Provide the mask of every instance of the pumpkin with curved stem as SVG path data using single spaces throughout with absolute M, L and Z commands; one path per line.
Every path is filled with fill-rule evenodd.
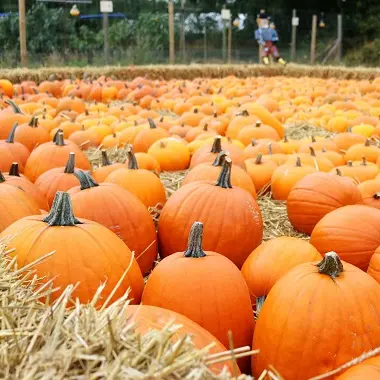
M 278 165 L 271 160 L 267 158 L 263 157 L 263 156 L 260 152 L 255 159 L 249 159 L 245 161 L 245 166 L 248 174 L 251 178 L 254 184 L 256 191 L 259 192 L 266 188 L 270 185 L 273 172 L 277 169 Z
M 350 128 L 347 132 L 336 134 L 331 140 L 335 142 L 339 149 L 339 151 L 345 153 L 351 146 L 355 145 L 360 144 L 360 145 L 365 144 L 367 139 L 363 136 L 352 133 L 351 129 Z
M 30 195 L 26 193 L 21 189 L 16 186 L 11 185 L 5 184 L 0 184 L 0 233 L 13 223 L 22 218 L 31 215 L 41 215 L 40 209 L 38 205 L 34 199 Z M 5 178 L 0 176 L 0 180 Z
M 263 124 L 258 120 L 254 126 L 246 126 L 240 130 L 237 136 L 237 139 L 242 142 L 245 146 L 249 145 L 252 139 L 258 140 L 256 139 L 269 139 L 274 141 L 281 140 L 276 130 L 269 126 Z
M 106 149 L 102 149 L 101 154 L 101 164 L 98 168 L 94 170 L 93 174 L 92 174 L 94 179 L 98 182 L 104 182 L 108 175 L 113 172 L 119 169 L 127 168 L 127 165 L 125 164 L 120 163 L 116 162 L 114 163 L 109 160 Z
M 0 163 L 0 170 L 5 171 L 11 166 L 13 162 L 19 162 L 20 171 L 23 172 L 26 162 L 30 154 L 29 150 L 22 144 L 15 141 L 15 131 L 19 124 L 15 123 L 12 128 L 10 134 L 6 140 L 0 140 L 0 154 L 1 158 Z
M 364 379 L 369 380 L 378 380 L 380 377 L 380 356 L 376 356 L 365 360 L 353 366 L 341 374 L 336 380 L 360 380 Z
M 71 152 L 68 159 L 65 167 L 60 167 L 51 169 L 40 175 L 34 184 L 40 191 L 44 196 L 48 203 L 49 207 L 51 207 L 54 199 L 58 191 L 67 191 L 72 188 L 79 185 L 79 181 L 75 175 L 75 153 Z
M 50 136 L 46 129 L 38 124 L 38 118 L 32 117 L 28 124 L 23 124 L 19 125 L 14 134 L 14 140 L 24 145 L 30 152 L 38 146 L 49 141 L 50 141 Z
M 24 114 L 21 110 L 18 105 L 9 99 L 4 102 L 10 106 L 0 111 L 0 139 L 7 139 L 15 123 L 22 124 L 29 122 L 30 117 Z
M 13 248 L 18 252 L 11 252 L 11 256 L 17 256 L 18 267 L 23 267 L 42 257 L 47 253 L 55 251 L 50 258 L 40 263 L 35 269 L 37 275 L 43 282 L 53 278 L 53 287 L 59 287 L 59 290 L 51 294 L 50 298 L 52 302 L 59 297 L 68 285 L 80 283 L 72 293 L 73 299 L 78 298 L 81 303 L 90 302 L 96 293 L 101 282 L 107 282 L 97 305 L 101 306 L 110 296 L 112 302 L 119 298 L 130 288 L 132 303 L 139 303 L 143 289 L 143 277 L 136 261 L 128 247 L 111 231 L 99 224 L 85 219 L 78 219 L 74 216 L 69 194 L 62 192 L 57 192 L 50 214 L 41 216 L 37 215 L 23 218 L 9 226 L 0 236 L 13 236 L 8 245 L 9 248 Z M 125 276 L 117 290 L 113 293 L 114 288 L 125 273 Z
M 296 230 L 309 234 L 311 234 L 316 224 L 328 213 L 338 208 L 348 205 L 353 205 L 361 201 L 362 198 L 359 190 L 355 184 L 348 178 L 337 175 L 319 172 L 315 172 L 306 176 L 296 183 L 291 190 L 287 199 L 287 211 L 289 220 Z
M 271 364 L 286 379 L 298 380 L 309 379 L 334 369 L 380 345 L 380 285 L 367 274 L 354 266 L 342 261 L 335 252 L 328 252 L 320 263 L 303 263 L 290 271 L 275 284 L 268 295 L 260 313 L 254 333 L 253 348 L 260 349 L 260 354 L 252 356 L 252 374 L 257 377 Z M 289 366 L 290 362 L 298 365 Z
M 282 236 L 263 243 L 254 250 L 245 261 L 241 271 L 250 292 L 252 304 L 256 306 L 256 313 L 258 314 L 263 303 L 269 292 L 278 280 L 286 274 L 290 270 L 299 264 L 321 260 L 322 257 L 315 247 L 303 240 L 292 237 Z
M 10 168 L 8 174 L 2 175 L 0 170 L 0 183 L 3 184 L 12 185 L 18 187 L 33 198 L 39 207 L 40 209 L 48 211 L 49 207 L 48 203 L 44 195 L 39 188 L 25 177 L 20 175 L 17 162 L 14 162 Z
M 237 147 L 231 143 L 221 142 L 222 140 L 221 136 L 216 136 L 212 144 L 206 143 L 196 151 L 193 155 L 191 159 L 190 165 L 190 169 L 192 169 L 196 166 L 200 164 L 210 162 L 211 164 L 222 150 L 229 152 L 231 158 L 235 165 L 242 166 L 244 165 L 244 156 L 242 150 Z
M 274 170 L 271 180 L 271 187 L 273 199 L 280 200 L 287 200 L 290 192 L 294 185 L 300 180 L 307 175 L 315 172 L 317 170 L 315 168 L 309 165 L 302 165 L 300 157 L 297 157 L 295 165 L 286 164 L 281 166 Z
M 150 118 L 148 120 L 149 124 L 149 128 L 141 130 L 136 136 L 133 142 L 133 145 L 135 152 L 147 152 L 151 145 L 155 142 L 170 135 L 168 131 L 162 128 L 156 126 L 155 122 Z
M 344 158 L 346 162 L 351 161 L 361 161 L 363 157 L 369 162 L 375 163 L 380 155 L 380 148 L 374 145 L 373 146 L 368 138 L 364 144 L 358 144 L 354 145 L 347 149 L 345 153 Z
M 234 264 L 224 256 L 209 250 L 204 251 L 202 244 L 203 224 L 199 222 L 194 222 L 189 233 L 187 246 L 184 251 L 180 251 L 162 260 L 153 271 L 146 284 L 142 299 L 142 304 L 162 307 L 183 314 L 210 332 L 224 344 L 228 345 L 228 330 L 232 331 L 235 347 L 250 345 L 253 333 L 254 323 L 248 289 L 241 274 Z M 249 364 L 246 358 L 239 361 L 242 371 L 246 370 Z M 240 306 L 234 313 L 230 311 L 238 305 Z M 192 301 L 186 303 L 186 298 Z M 218 268 L 217 273 L 214 268 Z
M 191 182 L 204 180 L 209 181 L 215 181 L 218 179 L 220 172 L 220 168 L 223 164 L 225 157 L 229 156 L 228 152 L 221 151 L 218 155 L 213 163 L 206 163 L 200 164 L 196 166 L 188 172 L 182 182 L 181 187 Z M 256 199 L 257 196 L 254 184 L 253 184 L 252 180 L 245 170 L 238 166 L 232 164 L 231 171 L 231 184 L 246 190 Z
M 34 150 L 29 157 L 25 167 L 24 173 L 33 183 L 42 174 L 48 171 L 48 170 L 66 165 L 67 158 L 71 152 L 75 152 L 76 164 L 77 169 L 90 170 L 91 166 L 87 157 L 81 150 L 81 149 L 72 143 L 68 144 L 63 138 L 63 133 L 58 133 L 56 142 L 49 142 L 41 145 Z
M 361 205 L 349 205 L 337 209 L 324 216 L 315 226 L 311 235 L 310 243 L 315 246 L 320 253 L 324 254 L 332 249 L 337 252 L 342 259 L 351 264 L 355 265 L 363 270 L 367 270 L 372 255 L 380 244 L 380 210 L 372 207 Z
M 139 168 L 131 147 L 129 145 L 128 150 L 128 169 L 118 169 L 111 173 L 106 177 L 105 182 L 108 182 L 116 184 L 126 189 L 138 197 L 146 207 L 155 207 L 158 205 L 163 205 L 166 201 L 166 195 L 164 187 L 158 177 L 153 173 L 147 170 Z
M 74 214 L 79 217 L 91 220 L 99 223 L 111 230 L 121 239 L 135 255 L 137 261 L 143 274 L 148 274 L 152 268 L 155 260 L 157 259 L 157 239 L 156 230 L 152 219 L 144 204 L 133 194 L 119 186 L 114 184 L 108 183 L 97 184 L 90 175 L 90 174 L 82 171 L 78 171 L 73 174 L 78 178 L 80 185 L 73 188 L 68 191 L 71 196 Z
M 205 249 L 215 251 L 227 257 L 240 267 L 251 252 L 262 242 L 263 224 L 260 210 L 255 200 L 247 191 L 231 185 L 231 159 L 226 157 L 220 172 L 217 182 L 202 181 L 190 183 L 182 187 L 171 196 L 162 210 L 158 225 L 159 237 L 159 251 L 163 258 L 175 252 L 185 250 L 191 224 L 196 221 L 204 223 L 204 236 L 203 243 Z
M 282 153 L 275 153 L 272 146 L 273 146 L 273 143 L 271 142 L 270 141 L 267 145 L 267 151 L 264 157 L 269 159 L 271 160 L 278 166 L 284 165 L 289 158 L 290 157 L 286 154 Z
M 130 323 L 134 325 L 137 332 L 141 334 L 145 334 L 152 329 L 162 330 L 164 328 L 171 322 L 181 326 L 179 330 L 176 331 L 173 338 L 177 341 L 181 339 L 185 334 L 192 336 L 192 341 L 197 349 L 202 349 L 211 344 L 213 344 L 209 351 L 210 354 L 215 354 L 224 352 L 227 350 L 220 341 L 204 328 L 187 317 L 174 311 L 155 306 L 143 305 L 129 305 L 126 309 L 126 315 L 128 319 L 128 324 Z M 231 360 L 228 360 L 209 365 L 210 370 L 217 374 L 221 372 L 225 365 L 229 371 L 232 372 L 233 366 Z

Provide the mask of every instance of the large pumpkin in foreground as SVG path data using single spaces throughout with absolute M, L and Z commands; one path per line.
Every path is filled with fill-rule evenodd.
M 277 282 L 270 292 L 263 306 L 256 325 L 253 343 L 253 349 L 260 349 L 260 353 L 252 357 L 252 374 L 257 377 L 271 364 L 285 379 L 302 380 L 328 372 L 380 345 L 380 285 L 367 274 L 352 265 L 341 261 L 335 252 L 328 252 L 321 262 L 301 264 L 293 269 Z
M 128 323 L 132 323 L 135 324 L 136 331 L 141 334 L 146 334 L 150 329 L 162 330 L 171 322 L 182 327 L 174 334 L 174 338 L 176 341 L 181 339 L 185 335 L 191 335 L 192 341 L 196 348 L 202 349 L 211 344 L 215 344 L 209 350 L 210 355 L 224 352 L 227 350 L 224 345 L 208 331 L 185 316 L 170 310 L 158 307 L 145 305 L 129 305 L 126 310 L 126 314 L 128 318 Z M 227 360 L 213 364 L 209 367 L 213 372 L 219 374 L 222 370 L 225 365 L 231 373 L 233 369 L 231 360 Z
M 351 205 L 336 209 L 325 216 L 319 221 L 312 232 L 310 242 L 322 255 L 333 249 L 344 261 L 355 265 L 366 272 L 371 258 L 375 251 L 380 245 L 380 210 L 372 207 L 361 205 Z
M 148 280 L 143 294 L 142 303 L 146 305 L 151 305 L 161 307 L 175 311 L 186 316 L 206 329 L 227 346 L 229 345 L 228 331 L 232 330 L 234 346 L 239 347 L 250 345 L 254 326 L 254 321 L 248 289 L 238 268 L 227 258 L 215 252 L 203 251 L 202 244 L 203 225 L 199 222 L 194 222 L 189 235 L 187 249 L 176 253 L 162 260 L 153 271 Z M 243 371 L 249 368 L 249 360 L 245 358 L 239 362 Z
M 368 359 L 350 368 L 337 378 L 339 380 L 380 380 L 380 356 L 376 356 Z
M 159 221 L 159 252 L 164 257 L 186 249 L 188 237 L 192 223 L 199 221 L 204 224 L 204 232 L 203 245 L 205 250 L 217 252 L 229 258 L 240 268 L 250 253 L 262 242 L 263 224 L 260 210 L 254 198 L 247 191 L 237 187 L 232 187 L 230 178 L 231 174 L 231 159 L 226 157 L 218 179 L 216 183 L 207 181 L 193 182 L 182 187 L 171 196 L 163 208 Z
M 102 305 L 111 294 L 116 285 L 127 270 L 124 280 L 113 295 L 110 301 L 114 301 L 131 288 L 130 296 L 134 303 L 139 303 L 144 284 L 142 275 L 137 263 L 128 247 L 111 231 L 99 224 L 85 219 L 76 219 L 73 213 L 69 194 L 58 191 L 49 215 L 33 216 L 26 217 L 14 223 L 0 234 L 0 238 L 8 236 L 13 237 L 7 247 L 16 249 L 9 254 L 17 257 L 18 266 L 23 267 L 39 259 L 50 252 L 55 252 L 52 256 L 40 263 L 35 268 L 37 276 L 46 281 L 53 277 L 53 287 L 59 287 L 59 290 L 51 294 L 52 301 L 58 298 L 68 285 L 80 283 L 72 293 L 74 299 L 78 298 L 81 303 L 86 303 L 91 301 L 100 285 L 106 281 L 106 286 L 97 305 Z

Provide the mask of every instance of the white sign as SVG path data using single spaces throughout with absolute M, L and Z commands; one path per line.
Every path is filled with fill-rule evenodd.
M 228 9 L 222 9 L 221 12 L 221 16 L 223 20 L 228 21 L 231 19 L 231 11 Z
M 299 26 L 299 17 L 292 17 L 292 26 Z
M 101 0 L 100 3 L 100 12 L 103 13 L 112 13 L 113 11 L 113 1 L 105 1 Z

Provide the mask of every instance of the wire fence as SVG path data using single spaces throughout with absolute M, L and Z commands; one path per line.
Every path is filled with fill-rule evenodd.
M 55 4 L 36 2 L 28 6 L 26 19 L 27 31 L 28 65 L 32 67 L 41 66 L 84 66 L 88 65 L 99 66 L 106 63 L 114 65 L 162 64 L 169 63 L 169 52 L 168 13 L 164 8 L 153 12 L 129 12 L 123 7 L 116 8 L 108 17 L 107 39 L 109 47 L 109 58 L 104 57 L 104 36 L 103 13 L 93 12 L 93 4 L 78 4 L 80 15 L 75 17 L 70 15 L 71 3 L 58 6 Z M 227 61 L 227 29 L 223 23 L 219 12 L 203 13 L 189 7 L 182 9 L 176 6 L 174 20 L 175 42 L 175 62 L 184 64 L 197 63 L 222 63 Z M 318 20 L 316 52 L 317 62 L 321 62 L 337 38 L 337 14 L 322 14 L 317 10 L 310 10 L 297 13 L 299 24 L 297 28 L 296 53 L 295 63 L 310 63 L 311 28 L 313 15 L 318 15 Z M 234 14 L 231 26 L 231 63 L 259 63 L 259 47 L 253 36 L 257 27 L 256 15 L 253 11 L 251 14 Z M 12 6 L 0 6 L 0 67 L 14 67 L 20 65 L 18 18 L 17 10 L 12 2 Z M 292 13 L 281 9 L 274 9 L 269 12 L 278 32 L 280 40 L 278 46 L 280 53 L 286 60 L 290 60 L 292 25 Z M 333 59 L 326 63 L 338 63 Z

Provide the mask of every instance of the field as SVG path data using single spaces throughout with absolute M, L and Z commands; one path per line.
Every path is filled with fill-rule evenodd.
M 245 379 L 377 379 L 380 374 L 380 70 L 297 66 L 189 66 L 168 66 L 0 70 L 0 378 L 125 379 Z

